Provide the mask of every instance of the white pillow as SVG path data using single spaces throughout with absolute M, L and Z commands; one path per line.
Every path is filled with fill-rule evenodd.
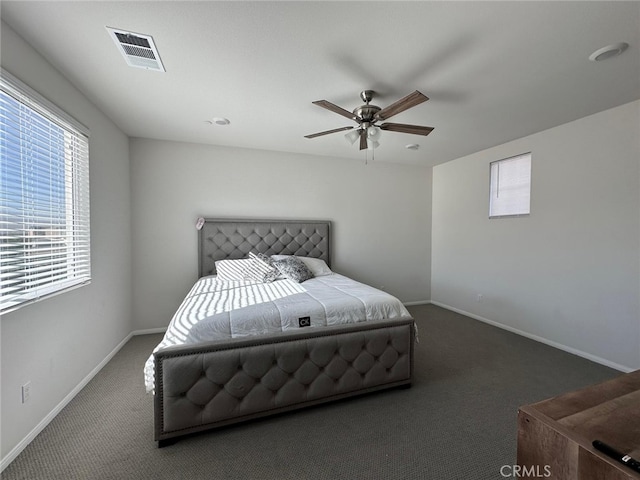
M 328 266 L 324 260 L 318 258 L 297 256 L 297 258 L 303 262 L 315 277 L 329 275 L 333 273 Z M 288 257 L 291 255 L 272 255 L 271 258 L 275 260 L 280 260 Z
M 333 273 L 328 266 L 324 260 L 318 258 L 308 257 L 297 257 L 304 262 L 313 274 L 315 277 L 329 275 Z
M 238 259 L 234 260 L 220 260 L 215 262 L 217 277 L 222 280 L 237 281 L 241 281 L 245 280 L 245 271 L 252 266 L 253 260 L 251 259 Z

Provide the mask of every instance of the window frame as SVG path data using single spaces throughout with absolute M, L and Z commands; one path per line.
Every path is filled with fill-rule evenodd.
M 493 161 L 489 163 L 489 213 L 488 218 L 490 219 L 513 218 L 526 217 L 530 215 L 531 211 L 531 205 L 532 165 L 533 156 L 531 151 L 530 151 Z M 518 159 L 518 158 L 528 157 L 529 166 L 527 191 L 527 211 L 520 213 L 514 213 L 496 214 L 492 213 L 494 204 L 493 200 L 494 192 L 494 170 L 493 166 L 497 165 L 499 169 L 500 164 Z M 499 170 L 498 171 L 498 178 L 495 183 L 499 183 Z M 500 187 L 498 186 L 498 192 Z
M 47 202 L 34 200 L 37 188 L 30 183 L 28 195 L 21 188 L 19 213 L 10 213 L 10 181 L 0 185 L 0 238 L 0 296 L 0 313 L 4 314 L 40 300 L 89 284 L 91 280 L 90 200 L 89 183 L 89 129 L 3 68 L 0 71 L 0 90 L 21 106 L 18 115 L 33 115 L 36 120 L 27 122 L 27 128 L 36 128 L 35 121 L 48 126 L 60 133 L 42 137 L 39 133 L 37 139 L 59 136 L 63 144 L 53 147 L 50 143 L 44 147 L 50 158 L 63 155 L 62 163 L 58 167 L 61 171 L 62 180 L 58 180 L 58 189 L 64 185 L 57 199 L 51 194 Z M 1 119 L 3 123 L 2 153 L 6 155 L 7 173 L 19 164 L 21 179 L 28 178 L 33 185 L 47 175 L 52 176 L 52 170 L 45 170 L 46 174 L 29 175 L 22 172 L 27 162 L 42 164 L 43 153 L 32 155 L 19 153 L 20 161 L 9 163 L 10 143 L 4 135 L 13 126 L 19 126 Z M 28 227 L 29 223 L 39 220 L 40 213 L 26 213 L 28 204 L 31 209 L 48 206 L 52 212 L 56 208 L 62 212 L 60 222 Z M 38 268 L 43 278 L 39 278 L 28 254 L 28 242 L 37 250 L 43 248 L 46 256 L 48 246 L 49 264 Z M 14 220 L 20 235 L 13 235 L 22 240 L 22 250 L 11 246 L 11 230 L 9 226 Z M 25 143 L 29 149 L 36 144 L 33 136 Z M 14 261 L 3 261 L 5 257 L 23 262 L 19 268 Z M 47 193 L 54 189 L 50 180 L 46 185 Z M 44 231 L 42 242 L 36 238 L 39 231 Z M 21 142 L 23 133 L 16 133 L 16 138 Z M 42 219 L 52 221 L 44 215 Z

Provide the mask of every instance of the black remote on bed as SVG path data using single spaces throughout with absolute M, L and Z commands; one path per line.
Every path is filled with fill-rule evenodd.
M 628 455 L 623 453 L 604 443 L 598 440 L 594 440 L 592 443 L 593 447 L 602 452 L 608 456 L 629 467 L 636 472 L 640 472 L 640 461 L 636 460 Z

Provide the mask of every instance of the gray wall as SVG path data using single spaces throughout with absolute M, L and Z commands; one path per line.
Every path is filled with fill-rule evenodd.
M 435 167 L 433 178 L 432 301 L 439 303 L 615 367 L 627 370 L 640 368 L 640 119 L 640 101 L 631 103 Z M 489 162 L 532 151 L 531 215 L 523 218 L 488 219 L 489 187 Z M 479 303 L 477 294 L 484 295 Z
M 92 284 L 47 299 L 2 316 L 1 323 L 1 451 L 3 462 L 23 446 L 26 440 L 42 427 L 59 406 L 85 379 L 132 332 L 131 309 L 131 203 L 130 199 L 128 138 L 106 117 L 9 27 L 2 22 L 1 51 L 2 66 L 90 129 L 90 165 Z M 31 381 L 31 400 L 21 405 L 21 384 Z
M 133 207 L 134 315 L 136 329 L 165 328 L 182 299 L 197 277 L 197 240 L 195 224 L 197 216 L 330 219 L 334 226 L 333 268 L 356 279 L 385 289 L 406 302 L 428 301 L 429 297 L 431 198 L 431 168 L 405 166 L 323 157 L 132 138 L 131 147 Z

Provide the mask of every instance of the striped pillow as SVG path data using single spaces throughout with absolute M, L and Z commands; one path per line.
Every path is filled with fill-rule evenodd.
M 259 253 L 250 252 L 249 255 L 250 262 L 244 268 L 243 274 L 245 279 L 252 280 L 264 283 L 270 283 L 277 279 L 279 273 L 278 269 L 274 267 L 271 259 L 266 255 Z
M 245 279 L 244 272 L 247 267 L 252 263 L 252 259 L 230 259 L 228 260 L 220 260 L 215 262 L 217 278 L 228 281 L 242 281 Z

